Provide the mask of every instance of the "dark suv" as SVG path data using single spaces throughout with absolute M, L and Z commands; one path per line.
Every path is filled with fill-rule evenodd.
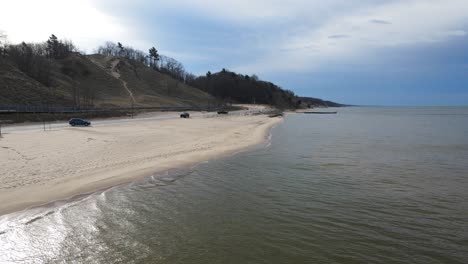
M 69 120 L 69 124 L 72 126 L 89 126 L 91 125 L 91 121 L 90 123 L 89 121 L 77 118 L 73 118 Z
M 190 116 L 190 114 L 186 112 L 182 113 L 180 115 L 181 118 L 189 118 Z

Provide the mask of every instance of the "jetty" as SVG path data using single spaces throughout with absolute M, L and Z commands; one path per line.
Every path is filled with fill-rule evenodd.
M 325 112 L 319 111 L 321 112 L 317 111 L 313 111 L 311 112 L 302 112 L 305 114 L 337 114 L 337 113 L 336 111 L 332 112 Z

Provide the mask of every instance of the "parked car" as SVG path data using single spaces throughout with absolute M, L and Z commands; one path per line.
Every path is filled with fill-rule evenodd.
M 216 113 L 220 114 L 224 114 L 225 115 L 229 113 L 230 112 L 226 111 L 222 110 L 224 111 L 219 111 Z
M 180 118 L 189 118 L 190 116 L 190 114 L 186 112 L 180 114 Z
M 91 125 L 91 121 L 90 123 L 89 121 L 77 118 L 73 118 L 69 120 L 69 124 L 72 126 L 89 126 Z

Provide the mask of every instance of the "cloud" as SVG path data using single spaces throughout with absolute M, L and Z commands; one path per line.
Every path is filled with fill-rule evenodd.
M 122 24 L 120 20 L 113 16 L 96 9 L 92 1 L 88 0 L 44 0 L 40 1 L 32 0 L 16 0 L 12 1 L 2 1 L 1 7 L 3 11 L 0 17 L 0 28 L 6 32 L 10 41 L 16 43 L 23 41 L 32 42 L 45 41 L 51 34 L 55 34 L 60 38 L 72 39 L 80 48 L 90 52 L 99 44 L 107 40 L 118 39 L 124 36 L 128 37 L 128 25 Z
M 309 70 L 325 65 L 345 63 L 354 60 L 364 61 L 367 53 L 375 49 L 391 49 L 404 46 L 421 45 L 446 41 L 454 37 L 464 36 L 464 29 L 468 21 L 468 2 L 464 0 L 365 0 L 361 1 L 333 0 L 328 1 L 310 0 L 291 0 L 286 3 L 281 0 L 241 0 L 235 1 L 201 0 L 183 1 L 185 0 L 157 1 L 136 0 L 131 2 L 120 0 L 98 0 L 103 6 L 102 10 L 115 8 L 121 10 L 123 17 L 130 9 L 139 14 L 145 10 L 151 10 L 150 14 L 160 18 L 167 16 L 175 19 L 183 17 L 191 22 L 203 21 L 203 28 L 193 30 L 191 34 L 196 39 L 201 35 L 206 35 L 214 40 L 225 37 L 204 34 L 211 29 L 209 25 L 217 25 L 231 29 L 236 28 L 235 36 L 239 39 L 231 41 L 232 47 L 227 46 L 224 50 L 241 49 L 235 57 L 246 57 L 250 60 L 238 60 L 227 67 L 254 71 Z M 165 36 L 177 34 L 177 28 L 164 30 L 159 36 L 164 45 L 170 46 Z M 215 54 L 227 62 L 232 60 L 230 52 Z M 158 31 L 157 22 L 147 25 L 147 31 Z M 173 54 L 186 52 L 178 45 L 178 49 L 172 50 Z M 278 59 L 278 51 L 281 51 L 281 63 Z M 213 41 L 214 46 L 220 41 Z M 190 49 L 195 50 L 192 44 Z
M 175 15 L 190 17 L 197 17 L 204 20 L 216 21 L 219 23 L 227 23 L 247 27 L 254 27 L 256 28 L 270 24 L 275 24 L 302 23 L 306 25 L 318 23 L 327 19 L 361 9 L 370 5 L 373 6 L 385 3 L 401 1 L 402 0 L 363 0 L 359 1 L 339 0 L 293 0 L 286 2 L 282 0 L 239 0 L 235 1 L 219 0 L 173 0 L 169 1 L 157 0 L 135 0 L 131 1 L 123 0 L 95 0 L 95 5 L 99 7 L 101 11 L 105 11 L 113 13 L 118 12 L 120 16 L 127 16 L 131 14 L 137 19 L 141 19 L 141 13 L 154 16 Z
M 348 38 L 351 36 L 343 34 L 338 34 L 336 35 L 331 35 L 327 37 L 330 39 L 337 39 Z
M 279 65 L 277 70 L 273 68 L 274 54 L 267 55 L 261 60 L 264 64 L 255 63 L 260 71 L 264 66 L 272 71 L 284 69 L 295 71 L 312 70 L 321 66 L 328 66 L 331 62 L 337 64 L 358 60 L 365 63 L 366 54 L 376 49 L 386 49 L 390 50 L 407 46 L 422 45 L 447 41 L 454 37 L 465 36 L 466 32 L 462 29 L 468 24 L 468 2 L 463 0 L 437 1 L 392 1 L 377 5 L 370 5 L 355 9 L 347 13 L 334 16 L 313 27 L 307 28 L 296 34 L 283 39 L 278 45 L 284 50 L 290 50 L 289 54 L 284 54 L 288 59 Z M 384 22 L 393 21 L 385 27 L 379 26 Z M 377 17 L 386 18 L 375 23 Z M 313 50 L 308 48 L 313 44 Z
M 452 31 L 448 31 L 443 34 L 444 35 L 449 36 L 462 37 L 467 35 L 467 32 L 463 30 L 454 30 Z
M 387 25 L 392 24 L 391 22 L 383 20 L 376 19 L 372 19 L 368 21 L 371 23 L 378 24 Z
M 233 1 L 211 0 L 174 0 L 170 1 L 156 0 L 66 0 L 11 0 L 2 2 L 2 8 L 9 11 L 0 15 L 0 28 L 6 30 L 12 42 L 45 40 L 51 33 L 74 40 L 80 47 L 90 51 L 105 40 L 120 41 L 144 50 L 155 44 L 161 52 L 191 62 L 198 60 L 217 60 L 228 67 L 256 71 L 307 71 L 331 65 L 343 65 L 354 60 L 364 61 L 374 49 L 391 49 L 408 46 L 456 40 L 467 35 L 468 15 L 468 2 L 464 0 L 363 0 L 359 1 L 339 0 L 291 0 L 286 2 L 282 0 L 243 0 Z

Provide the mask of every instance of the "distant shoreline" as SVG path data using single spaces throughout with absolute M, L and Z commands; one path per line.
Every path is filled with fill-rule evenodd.
M 143 178 L 171 169 L 187 166 L 234 153 L 265 141 L 271 128 L 282 120 L 281 118 L 269 118 L 265 115 L 249 116 L 233 115 L 222 117 L 200 115 L 187 120 L 177 118 L 177 113 L 166 113 L 175 117 L 163 120 L 149 121 L 143 118 L 127 122 L 106 124 L 88 128 L 73 128 L 63 127 L 46 132 L 28 131 L 7 134 L 0 141 L 0 166 L 4 169 L 0 173 L 0 216 L 25 209 L 97 191 Z

